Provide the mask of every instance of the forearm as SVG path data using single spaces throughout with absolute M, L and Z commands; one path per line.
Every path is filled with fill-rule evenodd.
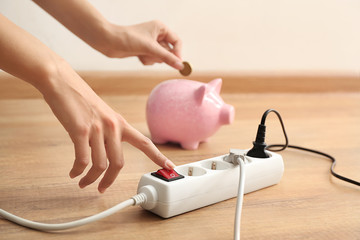
M 80 88 L 87 89 L 88 92 L 92 92 L 90 88 L 86 84 L 71 67 L 68 63 L 50 49 L 36 38 L 7 19 L 7 18 L 0 14 L 0 69 L 5 71 L 31 84 L 39 90 L 43 94 L 45 99 L 52 96 L 56 93 L 58 93 L 71 86 L 71 88 Z
M 88 44 L 99 51 L 103 53 L 107 49 L 103 49 L 105 45 L 104 40 L 109 31 L 108 29 L 111 25 L 90 3 L 85 0 L 32 0 L 61 23 L 68 29 Z
M 47 86 L 51 84 L 50 79 L 53 72 L 56 72 L 57 65 L 61 63 L 62 59 L 53 52 L 38 40 L 27 32 L 16 25 L 0 14 L 0 68 L 7 72 L 28 82 L 33 85 L 41 91 Z

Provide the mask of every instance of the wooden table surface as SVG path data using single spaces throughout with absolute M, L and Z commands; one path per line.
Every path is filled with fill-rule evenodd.
M 95 183 L 85 189 L 79 189 L 76 181 L 67 177 L 74 158 L 73 144 L 67 134 L 44 101 L 35 94 L 33 97 L 24 97 L 8 94 L 0 99 L 0 208 L 25 218 L 41 222 L 56 223 L 71 221 L 100 212 L 134 195 L 140 178 L 142 174 L 159 169 L 144 154 L 128 144 L 124 143 L 125 166 L 113 186 L 104 194 L 98 194 Z M 159 149 L 178 165 L 184 164 L 227 153 L 230 148 L 250 148 L 262 114 L 268 108 L 275 108 L 282 114 L 291 144 L 317 149 L 328 153 L 336 157 L 338 161 L 335 171 L 360 182 L 360 98 L 359 85 L 355 85 L 353 90 L 338 91 L 280 92 L 261 92 L 251 91 L 238 93 L 233 89 L 222 94 L 224 101 L 235 106 L 236 114 L 234 123 L 223 127 L 206 143 L 201 144 L 197 151 L 181 150 L 177 145 L 158 145 Z M 316 155 L 295 150 L 288 150 L 281 152 L 285 165 L 285 171 L 281 182 L 277 185 L 245 195 L 244 200 L 241 229 L 241 239 L 360 239 L 360 188 L 331 177 L 329 171 L 330 161 Z M 236 199 L 232 199 L 168 219 L 163 219 L 138 207 L 131 207 L 95 223 L 62 232 L 46 233 L 23 228 L 0 218 L 0 239 L 183 239 L 232 239 Z M 149 89 L 142 92 L 128 91 L 132 94 L 119 94 L 100 92 L 104 100 L 127 119 L 131 124 L 145 134 L 149 135 L 145 120 L 145 106 Z M 283 143 L 283 138 L 280 126 L 275 116 L 269 115 L 267 122 L 267 143 Z M 12 87 L 23 84 L 15 79 L 4 92 L 15 91 Z M 224 79 L 224 88 L 232 84 Z M 130 85 L 136 85 L 136 77 Z M 2 76 L 5 82 L 10 78 Z

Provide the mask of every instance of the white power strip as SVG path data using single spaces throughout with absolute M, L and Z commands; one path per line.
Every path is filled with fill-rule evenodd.
M 235 219 L 235 239 L 240 239 L 240 223 L 242 200 L 243 194 L 258 190 L 278 183 L 282 176 L 284 169 L 282 157 L 278 154 L 268 151 L 270 158 L 255 158 L 246 156 L 247 150 L 242 150 L 232 149 L 229 154 L 200 161 L 180 166 L 171 171 L 163 169 L 143 175 L 138 186 L 138 194 L 127 200 L 118 204 L 111 208 L 97 214 L 81 219 L 69 222 L 61 223 L 45 223 L 37 222 L 25 219 L 0 209 L 0 216 L 13 222 L 26 227 L 44 231 L 54 231 L 63 230 L 80 226 L 99 220 L 127 207 L 135 205 L 140 205 L 144 208 L 162 217 L 167 218 L 228 199 L 235 197 L 239 194 Z
M 177 166 L 174 173 L 170 172 L 161 172 L 167 170 L 160 170 L 160 172 L 146 173 L 140 180 L 138 187 L 138 192 L 149 191 L 149 185 L 152 186 L 151 191 L 154 198 L 141 205 L 145 209 L 150 211 L 164 218 L 168 218 L 177 215 L 199 208 L 232 198 L 237 196 L 239 180 L 239 165 L 234 165 L 230 158 L 235 155 L 242 156 L 245 168 L 245 193 L 251 192 L 279 183 L 282 177 L 284 169 L 284 165 L 281 155 L 268 151 L 270 158 L 255 158 L 246 156 L 247 150 L 232 149 L 229 154 L 203 160 L 185 165 Z M 160 175 L 164 173 L 171 180 L 169 181 Z

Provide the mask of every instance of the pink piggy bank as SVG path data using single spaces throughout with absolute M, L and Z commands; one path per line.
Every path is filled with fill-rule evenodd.
M 159 144 L 163 144 L 167 142 L 179 142 L 184 149 L 197 149 L 200 142 L 204 142 L 219 129 L 221 125 L 233 123 L 234 115 L 234 107 L 225 103 L 219 95 L 222 83 L 222 79 L 215 79 L 208 83 L 204 83 L 190 80 L 169 80 L 161 83 L 153 89 L 147 101 L 146 112 L 147 122 L 151 135 L 152 141 Z

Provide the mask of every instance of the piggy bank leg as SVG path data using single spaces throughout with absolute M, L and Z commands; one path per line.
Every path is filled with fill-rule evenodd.
M 189 150 L 194 150 L 198 148 L 199 144 L 199 142 L 183 142 L 179 144 L 183 147 L 182 148 Z
M 210 137 L 209 137 L 205 139 L 201 141 L 201 142 L 205 143 L 210 141 Z
M 156 136 L 153 136 L 152 134 L 151 139 L 153 142 L 153 143 L 158 144 L 164 144 L 168 142 L 168 141 L 160 137 Z

